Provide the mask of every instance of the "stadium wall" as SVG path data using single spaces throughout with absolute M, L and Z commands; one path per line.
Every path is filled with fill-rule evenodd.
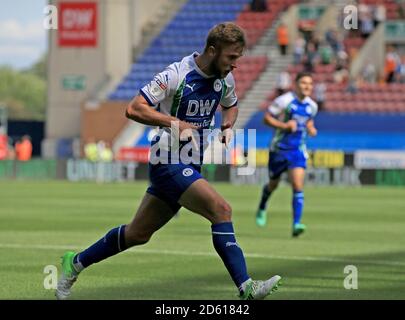
M 343 154 L 343 163 L 339 154 L 322 151 L 317 155 L 312 153 L 310 162 L 306 171 L 306 184 L 321 186 L 359 186 L 366 185 L 389 186 L 405 186 L 405 153 L 389 154 L 382 152 L 373 155 Z M 148 164 L 128 161 L 118 161 L 107 163 L 96 163 L 80 159 L 56 160 L 45 160 L 35 159 L 27 162 L 9 161 L 0 161 L 0 179 L 37 180 L 67 180 L 72 182 L 85 181 L 92 181 L 101 183 L 146 181 L 148 177 Z M 248 184 L 260 186 L 268 181 L 268 166 L 258 165 L 251 175 L 238 175 L 238 167 L 226 165 L 215 165 L 211 164 L 203 166 L 202 172 L 209 182 L 229 182 L 235 185 L 241 185 Z M 283 182 L 288 181 L 285 173 L 282 177 Z
M 405 150 L 405 113 L 394 114 L 384 113 L 380 114 L 364 113 L 342 113 L 320 112 L 315 119 L 316 126 L 319 131 L 317 137 L 308 139 L 307 145 L 310 150 L 341 150 L 347 153 L 352 153 L 357 150 L 365 149 L 384 150 Z M 274 131 L 268 127 L 263 123 L 263 112 L 259 111 L 251 117 L 244 129 L 256 129 L 256 140 L 257 148 L 266 148 L 268 147 Z
M 151 22 L 155 22 L 156 17 L 160 16 L 162 10 L 165 10 L 165 6 L 169 4 L 170 1 L 174 2 L 176 0 L 156 0 L 152 1 L 148 0 L 125 0 L 131 2 L 131 14 L 131 20 L 133 24 L 131 28 L 133 45 L 135 47 L 139 45 L 142 39 L 142 29 L 146 26 Z
M 47 118 L 45 130 L 44 152 L 43 156 L 47 158 L 57 158 L 58 139 L 78 139 L 81 132 L 81 106 L 84 101 L 93 101 L 98 99 L 98 93 L 120 80 L 127 74 L 132 62 L 132 50 L 139 42 L 143 26 L 156 16 L 157 11 L 162 9 L 162 5 L 169 0 L 157 0 L 152 2 L 145 0 L 87 0 L 78 2 L 77 0 L 50 0 L 50 4 L 59 8 L 58 30 L 49 30 L 48 53 L 49 51 L 48 68 Z M 87 6 L 87 10 L 91 15 L 91 19 L 83 19 L 83 16 L 79 17 L 81 11 L 80 6 Z
M 61 38 L 63 21 L 59 21 L 59 30 L 49 30 L 48 89 L 48 103 L 47 112 L 46 135 L 47 139 L 70 138 L 78 137 L 80 130 L 80 104 L 91 94 L 95 87 L 107 74 L 106 61 L 106 24 L 105 13 L 106 7 L 104 1 L 85 1 L 88 3 L 93 3 L 96 5 L 95 24 L 93 32 L 95 32 L 96 40 L 95 44 L 83 44 L 71 45 L 61 43 Z M 73 1 L 58 0 L 51 2 L 57 6 L 60 16 L 64 14 L 61 7 L 63 5 L 69 5 Z M 122 58 L 125 62 L 124 54 Z
M 111 144 L 112 144 L 114 140 L 127 124 L 128 120 L 125 116 L 125 111 L 127 107 L 127 103 L 121 102 L 104 102 L 99 104 L 93 105 L 85 102 L 82 107 L 81 135 L 81 144 L 83 145 L 91 138 L 95 138 L 97 141 L 102 140 Z

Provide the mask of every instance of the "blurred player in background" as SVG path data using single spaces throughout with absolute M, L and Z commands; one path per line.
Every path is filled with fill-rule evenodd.
M 236 240 L 232 222 L 232 208 L 200 174 L 204 149 L 207 145 L 205 137 L 198 134 L 197 140 L 191 131 L 201 131 L 210 127 L 213 117 L 218 106 L 222 105 L 221 141 L 227 146 L 230 142 L 232 131 L 238 113 L 234 79 L 231 72 L 236 66 L 236 61 L 242 56 L 246 43 L 243 29 L 232 23 L 221 23 L 213 28 L 208 35 L 204 51 L 201 55 L 196 52 L 169 66 L 144 87 L 128 106 L 126 114 L 128 118 L 143 124 L 160 127 L 160 131 L 152 142 L 151 157 L 149 165 L 150 185 L 132 222 L 112 229 L 100 240 L 80 253 L 68 252 L 62 257 L 63 274 L 58 284 L 56 294 L 59 300 L 68 298 L 72 286 L 81 271 L 89 266 L 134 246 L 146 243 L 156 231 L 165 225 L 179 210 L 182 206 L 208 219 L 211 223 L 213 245 L 221 258 L 237 288 L 241 299 L 262 299 L 276 289 L 281 278 L 277 275 L 265 281 L 253 281 L 248 274 L 242 250 Z M 180 163 L 155 163 L 157 155 L 152 150 L 157 145 L 161 153 L 168 148 L 167 137 L 172 137 L 173 123 L 178 127 L 180 136 L 187 140 L 185 145 L 180 138 L 180 152 L 190 144 L 197 141 L 198 152 L 193 154 L 193 162 L 188 164 L 180 159 Z
M 306 140 L 307 132 L 310 136 L 314 136 L 318 133 L 314 125 L 314 118 L 317 112 L 318 106 L 310 97 L 313 87 L 313 80 L 310 73 L 303 72 L 296 75 L 295 83 L 295 91 L 288 92 L 276 98 L 269 107 L 264 117 L 264 122 L 271 127 L 276 129 L 274 137 L 271 143 L 269 157 L 269 183 L 263 186 L 262 194 L 258 210 L 256 216 L 256 222 L 258 226 L 265 226 L 267 222 L 267 216 L 266 205 L 271 195 L 278 185 L 280 181 L 280 177 L 283 172 L 288 171 L 289 179 L 291 183 L 293 192 L 292 202 L 293 218 L 292 235 L 295 237 L 300 235 L 306 229 L 305 225 L 301 223 L 304 201 L 304 195 L 303 190 L 307 155 L 306 146 Z

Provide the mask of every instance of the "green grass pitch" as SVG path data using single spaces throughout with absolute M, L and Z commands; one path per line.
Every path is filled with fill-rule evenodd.
M 250 275 L 255 279 L 263 279 L 278 273 L 284 278 L 282 288 L 268 299 L 405 299 L 405 192 L 402 188 L 374 187 L 305 187 L 304 223 L 308 226 L 307 232 L 298 239 L 291 238 L 290 189 L 286 186 L 280 187 L 270 200 L 268 226 L 260 229 L 253 222 L 260 190 L 260 186 L 233 186 L 226 184 L 215 184 L 216 189 L 232 204 L 237 239 L 245 253 Z M 54 291 L 44 289 L 44 266 L 59 265 L 60 257 L 66 249 L 81 250 L 100 238 L 112 227 L 129 222 L 147 186 L 145 182 L 117 184 L 50 182 L 2 181 L 0 185 L 0 299 L 54 299 Z M 82 273 L 73 290 L 72 299 L 237 299 L 236 290 L 220 259 L 212 246 L 209 222 L 182 208 L 180 215 L 155 234 L 150 242 L 95 265 Z M 346 290 L 343 285 L 346 275 L 344 269 L 346 265 L 355 265 L 358 271 L 358 290 Z

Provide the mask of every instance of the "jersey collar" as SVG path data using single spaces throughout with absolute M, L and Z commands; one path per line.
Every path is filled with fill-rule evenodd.
M 213 78 L 214 76 L 215 75 L 210 76 L 203 72 L 198 66 L 195 60 L 196 57 L 200 55 L 198 52 L 195 52 L 191 55 L 190 60 L 190 61 L 193 67 L 197 72 L 198 73 L 203 77 L 208 79 L 209 78 Z

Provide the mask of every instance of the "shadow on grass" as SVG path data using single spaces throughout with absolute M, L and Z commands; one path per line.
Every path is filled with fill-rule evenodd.
M 284 283 L 278 293 L 274 295 L 269 299 L 405 299 L 405 274 L 402 266 L 384 266 L 361 263 L 357 265 L 359 290 L 346 290 L 343 286 L 343 282 L 346 276 L 343 272 L 345 266 L 343 262 L 289 261 L 276 259 L 272 260 L 257 259 L 254 267 L 249 269 L 253 279 L 265 279 L 277 272 L 284 277 Z M 123 283 L 122 279 L 117 280 L 117 285 L 105 286 L 101 283 L 97 284 L 97 288 L 76 287 L 72 299 L 120 299 L 163 300 L 167 299 L 182 300 L 209 300 L 238 299 L 236 290 L 230 278 L 223 269 L 209 276 L 199 276 L 198 265 L 194 262 L 185 264 L 178 258 L 178 268 L 196 268 L 196 275 L 176 276 L 163 278 L 159 272 L 160 268 L 165 268 L 164 261 L 163 257 L 161 267 L 152 266 L 150 272 L 156 274 L 155 281 L 138 281 Z M 345 257 L 345 260 L 368 260 L 395 261 L 399 257 L 403 257 L 405 253 L 401 251 L 349 257 Z M 402 276 L 389 278 L 391 272 Z M 134 269 L 138 263 L 134 261 Z M 248 259 L 248 264 L 254 259 Z M 87 277 L 84 273 L 81 277 Z

